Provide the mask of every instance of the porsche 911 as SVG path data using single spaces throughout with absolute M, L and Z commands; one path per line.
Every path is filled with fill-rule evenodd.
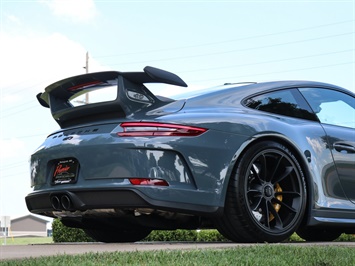
M 85 74 L 64 79 L 47 86 L 37 97 L 39 103 L 50 111 L 53 118 L 59 125 L 59 130 L 51 133 L 31 156 L 30 163 L 32 192 L 25 198 L 28 210 L 32 213 L 60 219 L 66 226 L 81 228 L 93 239 L 103 242 L 134 242 L 145 238 L 152 230 L 199 229 L 207 228 L 216 229 L 230 241 L 246 243 L 282 242 L 295 232 L 306 241 L 331 241 L 343 233 L 355 234 L 355 96 L 353 92 L 334 85 L 311 81 L 280 81 L 256 83 L 231 83 L 195 92 L 184 88 L 174 96 L 158 95 L 148 88 L 150 83 L 168 84 L 169 88 L 188 87 L 181 78 L 171 72 L 148 66 L 141 72 L 127 72 L 109 71 Z M 79 100 L 89 93 L 90 101 Z

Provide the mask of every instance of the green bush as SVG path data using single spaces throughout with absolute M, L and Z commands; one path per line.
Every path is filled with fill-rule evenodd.
M 193 230 L 154 230 L 142 241 L 196 241 L 197 237 L 197 231 Z
M 353 234 L 343 234 L 337 239 L 336 240 L 336 241 L 345 242 L 355 242 L 355 235 Z
M 306 241 L 300 237 L 295 233 L 293 233 L 289 238 L 288 240 L 284 241 L 285 242 L 299 242 Z
M 229 240 L 224 237 L 216 230 L 154 230 L 142 241 L 173 241 L 208 242 L 228 242 Z M 53 241 L 57 243 L 60 242 L 95 242 L 92 238 L 88 237 L 82 229 L 65 227 L 59 219 L 54 219 L 52 224 L 53 234 Z M 355 241 L 355 235 L 347 234 L 343 234 L 335 241 L 347 241 L 345 242 Z M 298 242 L 305 241 L 295 233 L 285 242 Z
M 150 233 L 143 241 L 173 241 L 208 242 L 224 242 L 229 240 L 224 237 L 216 230 L 179 230 L 155 230 Z M 52 224 L 53 236 L 53 241 L 57 243 L 62 242 L 93 242 L 94 240 L 86 235 L 82 229 L 76 228 L 71 228 L 66 226 L 58 219 L 54 219 Z
M 143 241 L 175 241 L 206 242 L 224 242 L 229 241 L 224 237 L 216 230 L 174 230 L 170 231 L 160 230 L 152 231 L 150 235 L 146 237 Z
M 82 229 L 76 228 L 71 228 L 64 225 L 63 224 L 59 219 L 54 219 L 52 223 L 52 227 L 53 235 L 52 233 L 53 238 L 53 242 L 57 242 L 55 243 L 62 242 L 93 242 L 94 240 L 86 235 L 84 231 Z
M 343 242 L 355 242 L 355 235 L 353 234 L 342 234 L 334 241 Z M 300 237 L 295 233 L 285 242 L 294 242 L 306 241 Z
M 200 230 L 202 231 L 198 231 L 197 237 L 197 241 L 200 242 L 231 242 L 216 230 Z

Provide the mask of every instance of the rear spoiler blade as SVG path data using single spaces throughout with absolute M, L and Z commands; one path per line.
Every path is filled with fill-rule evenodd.
M 169 84 L 178 86 L 187 87 L 189 86 L 180 78 L 180 77 L 173 73 L 153 67 L 147 66 L 144 68 L 144 72 L 151 78 L 151 82 L 156 82 Z
M 188 86 L 182 79 L 173 73 L 152 67 L 148 66 L 144 68 L 144 72 L 123 72 L 111 71 L 91 73 L 67 78 L 54 83 L 45 88 L 45 92 L 37 94 L 37 99 L 42 106 L 50 109 L 53 117 L 62 128 L 87 123 L 98 122 L 103 119 L 112 119 L 133 116 L 138 113 L 143 113 L 165 105 L 174 101 L 171 99 L 163 99 L 156 96 L 145 87 L 143 83 L 162 83 L 186 87 Z M 77 106 L 73 106 L 73 101 L 82 94 L 100 89 L 112 88 L 112 86 L 116 87 L 117 97 L 111 100 Z
M 40 104 L 44 107 L 48 108 L 50 107 L 46 100 L 43 99 L 45 98 L 40 97 L 45 93 L 38 93 L 36 96 L 37 99 Z
M 71 95 L 68 94 L 68 90 L 69 91 L 80 88 L 80 87 L 84 88 L 90 85 L 98 86 L 99 83 L 104 84 L 110 79 L 115 79 L 119 75 L 120 75 L 134 83 L 140 84 L 147 83 L 162 83 L 184 87 L 188 86 L 180 77 L 173 73 L 160 69 L 149 66 L 144 67 L 144 72 L 118 72 L 114 71 L 91 73 L 77 76 L 61 80 L 52 84 L 47 86 L 44 93 L 40 93 L 36 95 L 37 99 L 42 106 L 48 108 L 50 107 L 49 98 L 48 94 L 52 92 L 54 96 L 59 96 L 61 99 L 66 97 L 69 99 Z

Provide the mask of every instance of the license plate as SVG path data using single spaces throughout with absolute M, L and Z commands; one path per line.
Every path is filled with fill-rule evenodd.
M 77 176 L 79 168 L 79 164 L 77 160 L 73 158 L 70 158 L 66 159 L 62 159 L 55 162 L 54 165 L 52 177 L 52 184 L 56 185 L 59 184 L 66 184 L 75 183 L 77 180 Z

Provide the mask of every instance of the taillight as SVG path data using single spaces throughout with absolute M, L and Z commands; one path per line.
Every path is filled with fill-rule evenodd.
M 126 122 L 119 125 L 123 128 L 123 132 L 116 133 L 121 137 L 135 137 L 156 136 L 197 136 L 207 131 L 207 129 L 203 128 L 182 125 L 161 123 L 153 122 Z
M 164 180 L 160 179 L 156 179 L 140 178 L 130 178 L 129 180 L 132 185 L 142 185 L 159 186 L 169 186 L 169 184 Z

